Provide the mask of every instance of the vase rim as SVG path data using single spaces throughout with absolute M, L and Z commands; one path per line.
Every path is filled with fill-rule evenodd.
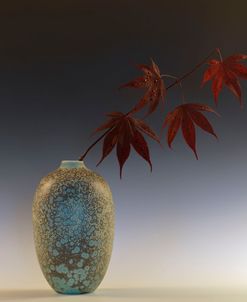
M 74 160 L 62 160 L 60 166 L 60 168 L 65 168 L 69 169 L 76 168 L 86 168 L 86 167 L 84 163 L 84 161 Z

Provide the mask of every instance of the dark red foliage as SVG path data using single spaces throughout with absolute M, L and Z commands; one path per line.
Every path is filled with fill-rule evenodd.
M 222 90 L 223 84 L 225 84 L 230 91 L 236 96 L 240 103 L 243 107 L 241 88 L 240 84 L 238 80 L 238 77 L 247 79 L 247 67 L 239 63 L 239 61 L 247 59 L 247 55 L 241 54 L 236 54 L 231 56 L 230 56 L 225 59 L 221 61 L 217 60 L 213 60 L 209 61 L 209 67 L 205 72 L 203 78 L 202 85 L 204 85 L 207 81 L 212 80 L 212 90 L 214 97 L 215 103 L 217 104 L 220 91 Z
M 202 104 L 192 103 L 187 103 L 189 104 L 184 104 L 176 107 L 172 112 L 168 113 L 162 127 L 169 126 L 167 134 L 167 142 L 169 147 L 171 148 L 171 145 L 180 127 L 181 127 L 184 139 L 187 144 L 193 151 L 198 160 L 198 156 L 196 150 L 196 139 L 195 128 L 194 124 L 195 124 L 205 131 L 213 135 L 217 138 L 217 137 L 211 125 L 207 119 L 200 111 L 204 111 L 216 113 L 218 115 L 213 109 L 206 105 Z
M 165 97 L 168 90 L 179 85 L 182 87 L 181 82 L 191 75 L 207 62 L 209 66 L 204 73 L 202 82 L 202 86 L 210 80 L 212 80 L 212 88 L 215 104 L 217 105 L 219 95 L 224 85 L 235 95 L 242 106 L 243 104 L 241 87 L 239 82 L 239 78 L 247 79 L 247 67 L 240 63 L 241 60 L 247 59 L 247 55 L 241 54 L 232 55 L 222 60 L 221 50 L 217 48 L 210 52 L 211 53 L 189 71 L 176 79 L 176 80 L 165 88 L 163 77 L 168 75 L 161 75 L 159 68 L 152 59 L 150 65 L 141 64 L 136 67 L 143 72 L 143 75 L 135 79 L 120 86 L 120 88 L 140 88 L 145 90 L 144 95 L 130 111 L 126 114 L 119 112 L 113 112 L 107 115 L 108 119 L 105 123 L 95 130 L 95 132 L 104 131 L 102 135 L 94 142 L 90 145 L 80 158 L 82 161 L 88 153 L 100 140 L 104 138 L 103 145 L 102 155 L 98 165 L 110 154 L 115 147 L 120 169 L 120 178 L 122 175 L 122 169 L 129 156 L 131 151 L 132 146 L 138 154 L 149 163 L 151 170 L 152 166 L 148 146 L 143 134 L 144 133 L 159 143 L 159 139 L 152 129 L 142 120 L 134 118 L 133 115 L 145 107 L 148 107 L 146 116 L 152 114 L 157 108 L 160 102 L 165 103 Z M 170 148 L 180 128 L 186 143 L 192 150 L 198 160 L 196 148 L 196 126 L 217 138 L 212 126 L 202 112 L 209 112 L 217 114 L 212 108 L 204 104 L 190 103 L 185 104 L 182 101 L 182 105 L 177 106 L 174 110 L 168 113 L 163 124 L 163 128 L 168 126 L 167 137 L 167 143 Z M 217 52 L 220 59 L 207 61 Z
M 102 156 L 100 160 L 97 165 L 99 165 L 111 152 L 116 145 L 117 156 L 120 168 L 120 179 L 122 175 L 122 169 L 125 163 L 129 156 L 132 146 L 139 155 L 149 163 L 151 169 L 152 171 L 152 165 L 150 157 L 148 145 L 143 136 L 142 133 L 146 134 L 153 139 L 159 142 L 159 138 L 151 128 L 143 121 L 124 114 L 120 112 L 115 112 L 108 114 L 109 120 L 101 126 L 94 131 L 96 132 L 108 129 L 109 132 L 106 134 L 103 143 L 103 147 Z
M 158 67 L 151 58 L 151 64 L 150 66 L 142 64 L 136 66 L 143 71 L 144 75 L 133 80 L 127 83 L 120 86 L 120 88 L 132 87 L 133 88 L 143 88 L 147 90 L 144 95 L 135 106 L 132 110 L 132 113 L 136 112 L 140 110 L 147 105 L 149 105 L 149 108 L 147 114 L 148 115 L 152 113 L 156 110 L 160 100 L 164 102 L 165 95 L 166 91 L 163 80 L 161 76 L 160 71 Z

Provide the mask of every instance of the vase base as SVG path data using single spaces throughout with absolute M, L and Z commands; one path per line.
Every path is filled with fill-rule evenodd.
M 94 291 L 83 291 L 76 289 L 68 289 L 70 290 L 60 291 L 55 290 L 58 294 L 65 295 L 80 295 L 89 294 L 93 292 Z

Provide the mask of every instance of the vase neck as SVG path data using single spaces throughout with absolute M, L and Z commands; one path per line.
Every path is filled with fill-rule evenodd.
M 73 160 L 63 160 L 62 162 L 61 160 L 60 168 L 72 169 L 75 168 L 86 168 L 86 167 L 83 161 Z

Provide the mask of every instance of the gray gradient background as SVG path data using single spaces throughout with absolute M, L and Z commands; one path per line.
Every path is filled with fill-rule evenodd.
M 181 75 L 195 65 L 215 47 L 221 47 L 225 56 L 238 52 L 247 53 L 247 5 L 246 1 L 135 1 L 2 1 L 0 5 L 0 140 L 0 288 L 49 288 L 39 268 L 34 249 L 32 237 L 31 210 L 33 194 L 40 178 L 55 169 L 63 159 L 76 159 L 93 140 L 88 137 L 92 130 L 104 121 L 104 113 L 111 111 L 128 111 L 140 95 L 137 91 L 117 92 L 118 85 L 138 75 L 131 62 L 147 64 L 152 56 L 164 73 Z M 246 122 L 247 84 L 242 84 L 245 106 L 243 112 L 232 95 L 225 90 L 220 96 L 218 111 L 223 117 L 208 116 L 219 137 L 219 141 L 199 130 L 197 136 L 198 162 L 184 143 L 180 134 L 176 139 L 173 152 L 169 150 L 163 137 L 164 149 L 149 141 L 154 169 L 151 175 L 146 163 L 133 153 L 124 169 L 123 180 L 119 180 L 119 172 L 115 154 L 111 155 L 96 169 L 95 164 L 100 157 L 101 145 L 95 148 L 86 159 L 86 165 L 101 174 L 110 184 L 116 205 L 116 232 L 112 261 L 101 287 L 131 287 L 152 286 L 175 287 L 224 287 L 243 288 L 247 286 L 247 163 Z M 184 82 L 186 98 L 194 102 L 202 102 L 214 106 L 209 85 L 203 91 L 199 86 L 203 69 Z M 178 90 L 169 90 L 166 112 L 180 102 Z M 151 126 L 159 132 L 165 112 L 157 112 L 149 119 Z

